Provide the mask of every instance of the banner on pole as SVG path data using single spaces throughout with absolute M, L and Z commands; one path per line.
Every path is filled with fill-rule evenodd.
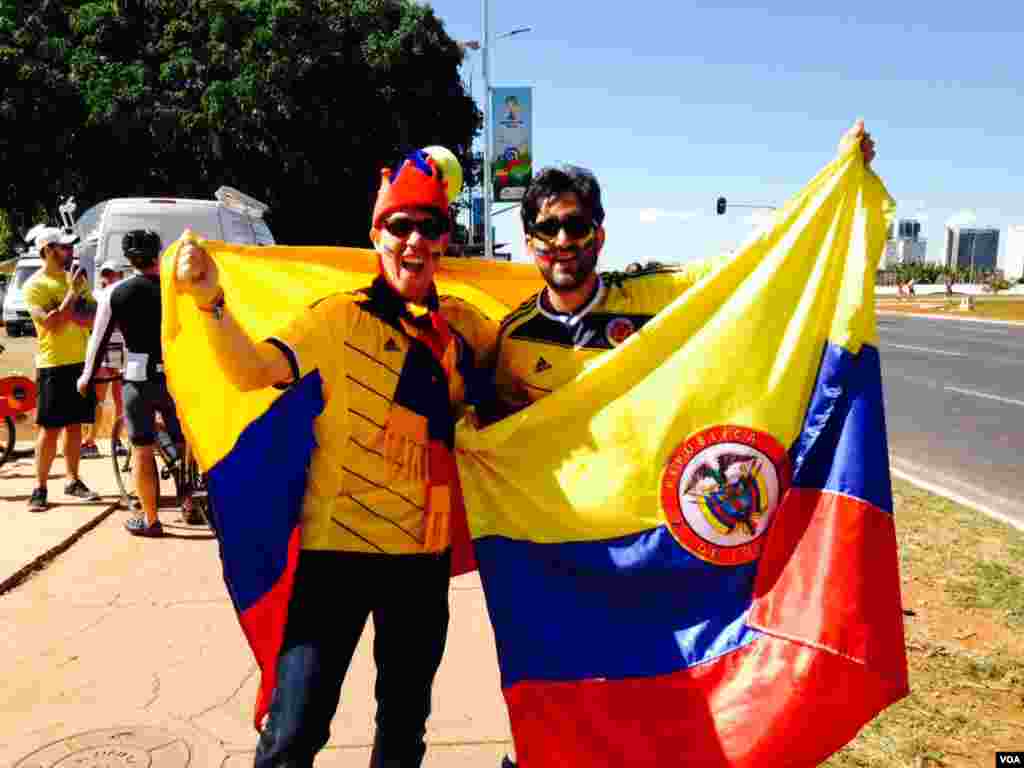
M 532 86 L 516 86 L 512 87 L 496 87 L 492 89 L 493 141 L 493 166 L 492 170 L 493 188 L 493 200 L 498 201 L 517 201 L 521 199 L 532 177 Z

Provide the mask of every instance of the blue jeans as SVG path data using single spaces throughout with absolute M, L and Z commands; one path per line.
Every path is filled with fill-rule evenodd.
M 432 684 L 444 651 L 449 618 L 448 597 L 450 555 L 387 555 L 303 550 L 300 555 L 283 646 L 277 665 L 278 678 L 267 722 L 259 738 L 254 768 L 312 768 L 315 755 L 329 740 L 331 723 L 338 706 L 342 684 L 368 616 L 373 614 L 375 633 L 373 653 L 377 669 L 375 690 L 377 731 L 370 765 L 375 768 L 419 768 L 425 752 L 425 723 L 430 713 Z

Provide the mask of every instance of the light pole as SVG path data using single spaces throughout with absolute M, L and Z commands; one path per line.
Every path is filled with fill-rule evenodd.
M 493 122 L 490 73 L 491 45 L 490 26 L 488 0 L 481 0 L 482 24 L 482 68 L 484 87 L 484 167 L 483 196 L 484 236 L 484 258 L 493 258 L 493 240 L 491 228 L 492 162 L 492 136 Z M 503 39 L 529 31 L 532 27 L 521 27 L 499 35 L 493 39 Z

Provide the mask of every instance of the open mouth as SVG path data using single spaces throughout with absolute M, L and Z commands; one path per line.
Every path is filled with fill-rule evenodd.
M 425 259 L 419 256 L 413 255 L 403 256 L 400 263 L 403 270 L 415 274 L 422 272 L 425 267 Z

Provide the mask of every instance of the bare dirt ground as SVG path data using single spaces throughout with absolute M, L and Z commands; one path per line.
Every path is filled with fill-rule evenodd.
M 961 768 L 991 768 L 997 750 L 1024 750 L 1024 533 L 904 483 L 895 483 L 895 515 L 901 560 L 902 588 L 910 677 L 911 695 L 879 716 L 849 745 L 825 764 L 831 768 L 933 768 L 940 765 Z

